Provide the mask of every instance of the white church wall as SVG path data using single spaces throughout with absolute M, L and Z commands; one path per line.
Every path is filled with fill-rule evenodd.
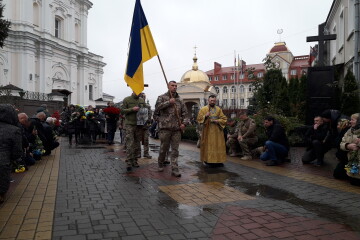
M 94 100 L 103 96 L 102 89 L 103 68 L 105 64 L 101 56 L 88 52 L 87 45 L 87 24 L 88 10 L 92 7 L 92 3 L 87 0 L 80 1 L 70 0 L 2 0 L 5 7 L 4 17 L 12 22 L 11 30 L 5 44 L 4 49 L 0 51 L 0 84 L 5 85 L 10 83 L 27 91 L 34 91 L 44 93 L 50 93 L 55 89 L 65 89 L 72 92 L 69 103 L 87 105 Z M 89 84 L 93 86 L 93 100 L 89 100 Z M 58 29 L 56 38 L 55 17 L 61 21 Z M 91 82 L 88 81 L 91 74 Z

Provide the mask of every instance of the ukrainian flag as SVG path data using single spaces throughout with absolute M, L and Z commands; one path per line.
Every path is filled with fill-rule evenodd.
M 143 63 L 149 60 L 158 54 L 156 48 L 153 38 L 140 2 L 140 0 L 136 0 L 130 36 L 130 45 L 126 70 L 124 78 L 126 82 L 130 87 L 136 94 L 140 94 L 144 89 Z

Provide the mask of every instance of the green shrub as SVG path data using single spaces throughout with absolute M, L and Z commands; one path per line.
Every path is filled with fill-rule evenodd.
M 264 143 L 267 139 L 267 137 L 265 133 L 265 129 L 263 125 L 263 121 L 266 116 L 273 116 L 276 120 L 280 122 L 285 129 L 287 135 L 291 146 L 295 146 L 301 144 L 303 141 L 303 139 L 295 130 L 300 127 L 303 127 L 303 125 L 299 119 L 295 117 L 287 117 L 283 115 L 274 113 L 265 109 L 251 117 L 254 119 L 257 125 L 256 133 L 259 139 L 258 144 L 260 146 L 264 144 Z
M 196 126 L 186 126 L 184 133 L 182 135 L 182 139 L 184 139 L 196 141 L 198 140 L 198 138 L 196 130 Z

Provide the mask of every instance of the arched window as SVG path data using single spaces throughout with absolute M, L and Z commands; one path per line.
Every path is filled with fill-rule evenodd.
M 215 90 L 218 95 L 219 92 L 220 91 L 218 87 L 215 87 Z
M 240 93 L 244 93 L 245 91 L 245 89 L 243 85 L 241 85 L 240 88 Z
M 75 23 L 75 41 L 76 43 L 80 43 L 80 35 L 81 37 L 80 32 L 80 25 L 77 23 Z
M 63 22 L 64 22 L 62 18 L 58 16 L 56 16 L 55 19 L 55 33 L 54 31 L 55 37 L 59 38 L 63 38 L 64 37 L 63 35 L 64 29 L 63 31 L 64 26 Z
M 225 86 L 223 89 L 223 93 L 227 93 L 228 91 L 227 87 Z
M 39 27 L 40 23 L 40 5 L 39 7 L 38 3 L 34 2 L 33 5 L 33 25 L 37 27 Z
M 231 88 L 231 92 L 234 93 L 236 92 L 236 90 L 235 86 L 232 86 Z

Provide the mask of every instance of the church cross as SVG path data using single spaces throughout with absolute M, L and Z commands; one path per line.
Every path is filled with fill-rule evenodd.
M 318 36 L 313 36 L 307 37 L 307 42 L 311 42 L 318 41 L 318 64 L 321 66 L 325 65 L 324 64 L 324 43 L 325 41 L 334 40 L 337 38 L 336 34 L 324 35 L 325 25 L 325 23 L 323 23 L 318 26 Z
M 195 52 L 195 57 L 196 55 L 196 49 L 198 48 L 195 44 L 194 48 Z

